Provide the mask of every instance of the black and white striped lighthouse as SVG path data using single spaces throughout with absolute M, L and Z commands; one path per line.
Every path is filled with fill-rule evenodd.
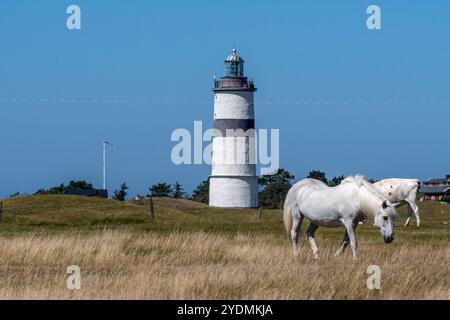
M 212 164 L 212 173 L 210 177 L 209 204 L 214 207 L 245 208 L 258 207 L 258 197 L 256 169 L 256 157 L 254 107 L 254 93 L 256 89 L 253 82 L 244 76 L 244 60 L 237 53 L 235 48 L 225 61 L 225 75 L 218 80 L 214 80 L 214 125 L 215 133 L 213 139 Z

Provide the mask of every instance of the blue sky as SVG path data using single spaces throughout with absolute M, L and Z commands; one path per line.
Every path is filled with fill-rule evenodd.
M 146 192 L 151 184 L 161 181 L 173 183 L 179 180 L 188 192 L 209 175 L 210 169 L 207 165 L 176 166 L 171 162 L 170 153 L 174 143 L 170 141 L 171 132 L 178 127 L 192 129 L 194 120 L 202 120 L 205 126 L 211 126 L 213 112 L 212 77 L 223 73 L 223 61 L 234 45 L 246 61 L 246 74 L 255 80 L 258 90 L 255 95 L 256 123 L 258 128 L 280 128 L 280 165 L 302 178 L 312 169 L 323 169 L 329 176 L 361 173 L 372 178 L 395 177 L 440 177 L 450 172 L 450 148 L 447 143 L 450 114 L 450 21 L 448 1 L 231 1 L 116 1 L 6 0 L 0 2 L 0 198 L 16 192 L 29 193 L 73 179 L 86 179 L 101 188 L 101 140 L 106 138 L 118 146 L 108 154 L 108 186 L 111 192 L 124 180 L 130 187 L 130 196 Z M 66 29 L 66 7 L 71 4 L 80 5 L 82 13 L 82 30 Z M 380 5 L 382 12 L 382 30 L 368 30 L 366 8 L 371 4 Z

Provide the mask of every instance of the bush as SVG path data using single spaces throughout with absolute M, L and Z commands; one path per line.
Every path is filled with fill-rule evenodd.
M 446 195 L 448 196 L 443 196 L 441 200 L 441 201 L 445 202 L 450 203 L 450 195 Z

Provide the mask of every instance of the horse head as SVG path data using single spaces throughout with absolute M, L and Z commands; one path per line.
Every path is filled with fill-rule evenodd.
M 398 216 L 397 212 L 394 206 L 386 200 L 384 200 L 381 205 L 378 212 L 374 218 L 374 226 L 378 227 L 383 238 L 385 243 L 391 243 L 394 239 L 395 236 L 393 220 L 397 218 Z

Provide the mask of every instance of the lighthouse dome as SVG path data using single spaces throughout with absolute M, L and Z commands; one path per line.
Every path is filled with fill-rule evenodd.
M 238 54 L 237 56 L 237 51 L 234 47 L 232 52 L 228 57 L 227 55 L 226 61 L 239 61 L 243 62 L 244 61 Z

